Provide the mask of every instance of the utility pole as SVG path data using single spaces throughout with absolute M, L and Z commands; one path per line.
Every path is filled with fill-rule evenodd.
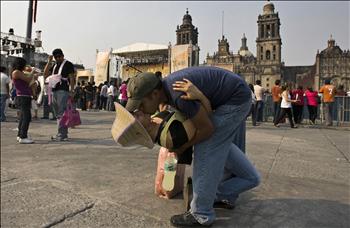
M 27 24 L 26 39 L 26 43 L 31 43 L 32 31 L 33 12 L 33 0 L 29 0 L 28 12 L 27 19 Z M 23 49 L 23 56 L 26 60 L 28 64 L 31 64 L 31 60 L 33 59 L 33 53 L 32 49 L 30 45 L 25 45 L 25 46 Z

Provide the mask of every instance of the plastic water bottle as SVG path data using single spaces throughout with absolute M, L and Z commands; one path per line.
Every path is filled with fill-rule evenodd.
M 164 164 L 164 176 L 162 184 L 163 189 L 166 191 L 170 191 L 174 188 L 174 184 L 176 172 L 177 164 L 177 160 L 174 155 L 175 154 L 168 153 L 167 157 Z

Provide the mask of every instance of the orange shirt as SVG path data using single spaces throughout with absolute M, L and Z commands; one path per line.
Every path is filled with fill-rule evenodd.
M 325 103 L 330 102 L 334 102 L 334 97 L 336 93 L 336 91 L 335 86 L 331 85 L 325 85 L 321 87 L 319 92 L 322 93 L 323 93 L 323 100 Z
M 282 98 L 278 95 L 281 93 L 281 89 L 280 87 L 275 85 L 275 87 L 274 85 L 271 91 L 272 93 L 273 102 L 279 102 L 281 99 Z

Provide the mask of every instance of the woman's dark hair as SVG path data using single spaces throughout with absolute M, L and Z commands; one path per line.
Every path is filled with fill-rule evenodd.
M 298 88 L 300 90 L 304 89 L 303 88 L 303 86 L 299 85 Z
M 306 88 L 311 92 L 313 92 L 313 88 L 311 87 Z
M 27 63 L 25 59 L 20 57 L 18 57 L 14 60 L 13 65 L 13 70 L 17 70 L 22 71 L 25 69 Z
M 249 86 L 252 92 L 254 92 L 254 86 L 251 84 L 249 84 Z
M 288 85 L 283 85 L 281 88 L 282 91 L 284 91 L 288 89 Z

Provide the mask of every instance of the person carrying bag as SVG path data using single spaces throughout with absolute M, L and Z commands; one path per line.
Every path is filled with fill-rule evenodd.
M 76 107 L 73 107 L 73 103 L 72 98 L 69 98 L 67 102 L 67 108 L 64 113 L 60 121 L 60 124 L 65 127 L 68 128 L 73 128 L 81 124 L 81 121 L 79 111 L 74 108 Z

